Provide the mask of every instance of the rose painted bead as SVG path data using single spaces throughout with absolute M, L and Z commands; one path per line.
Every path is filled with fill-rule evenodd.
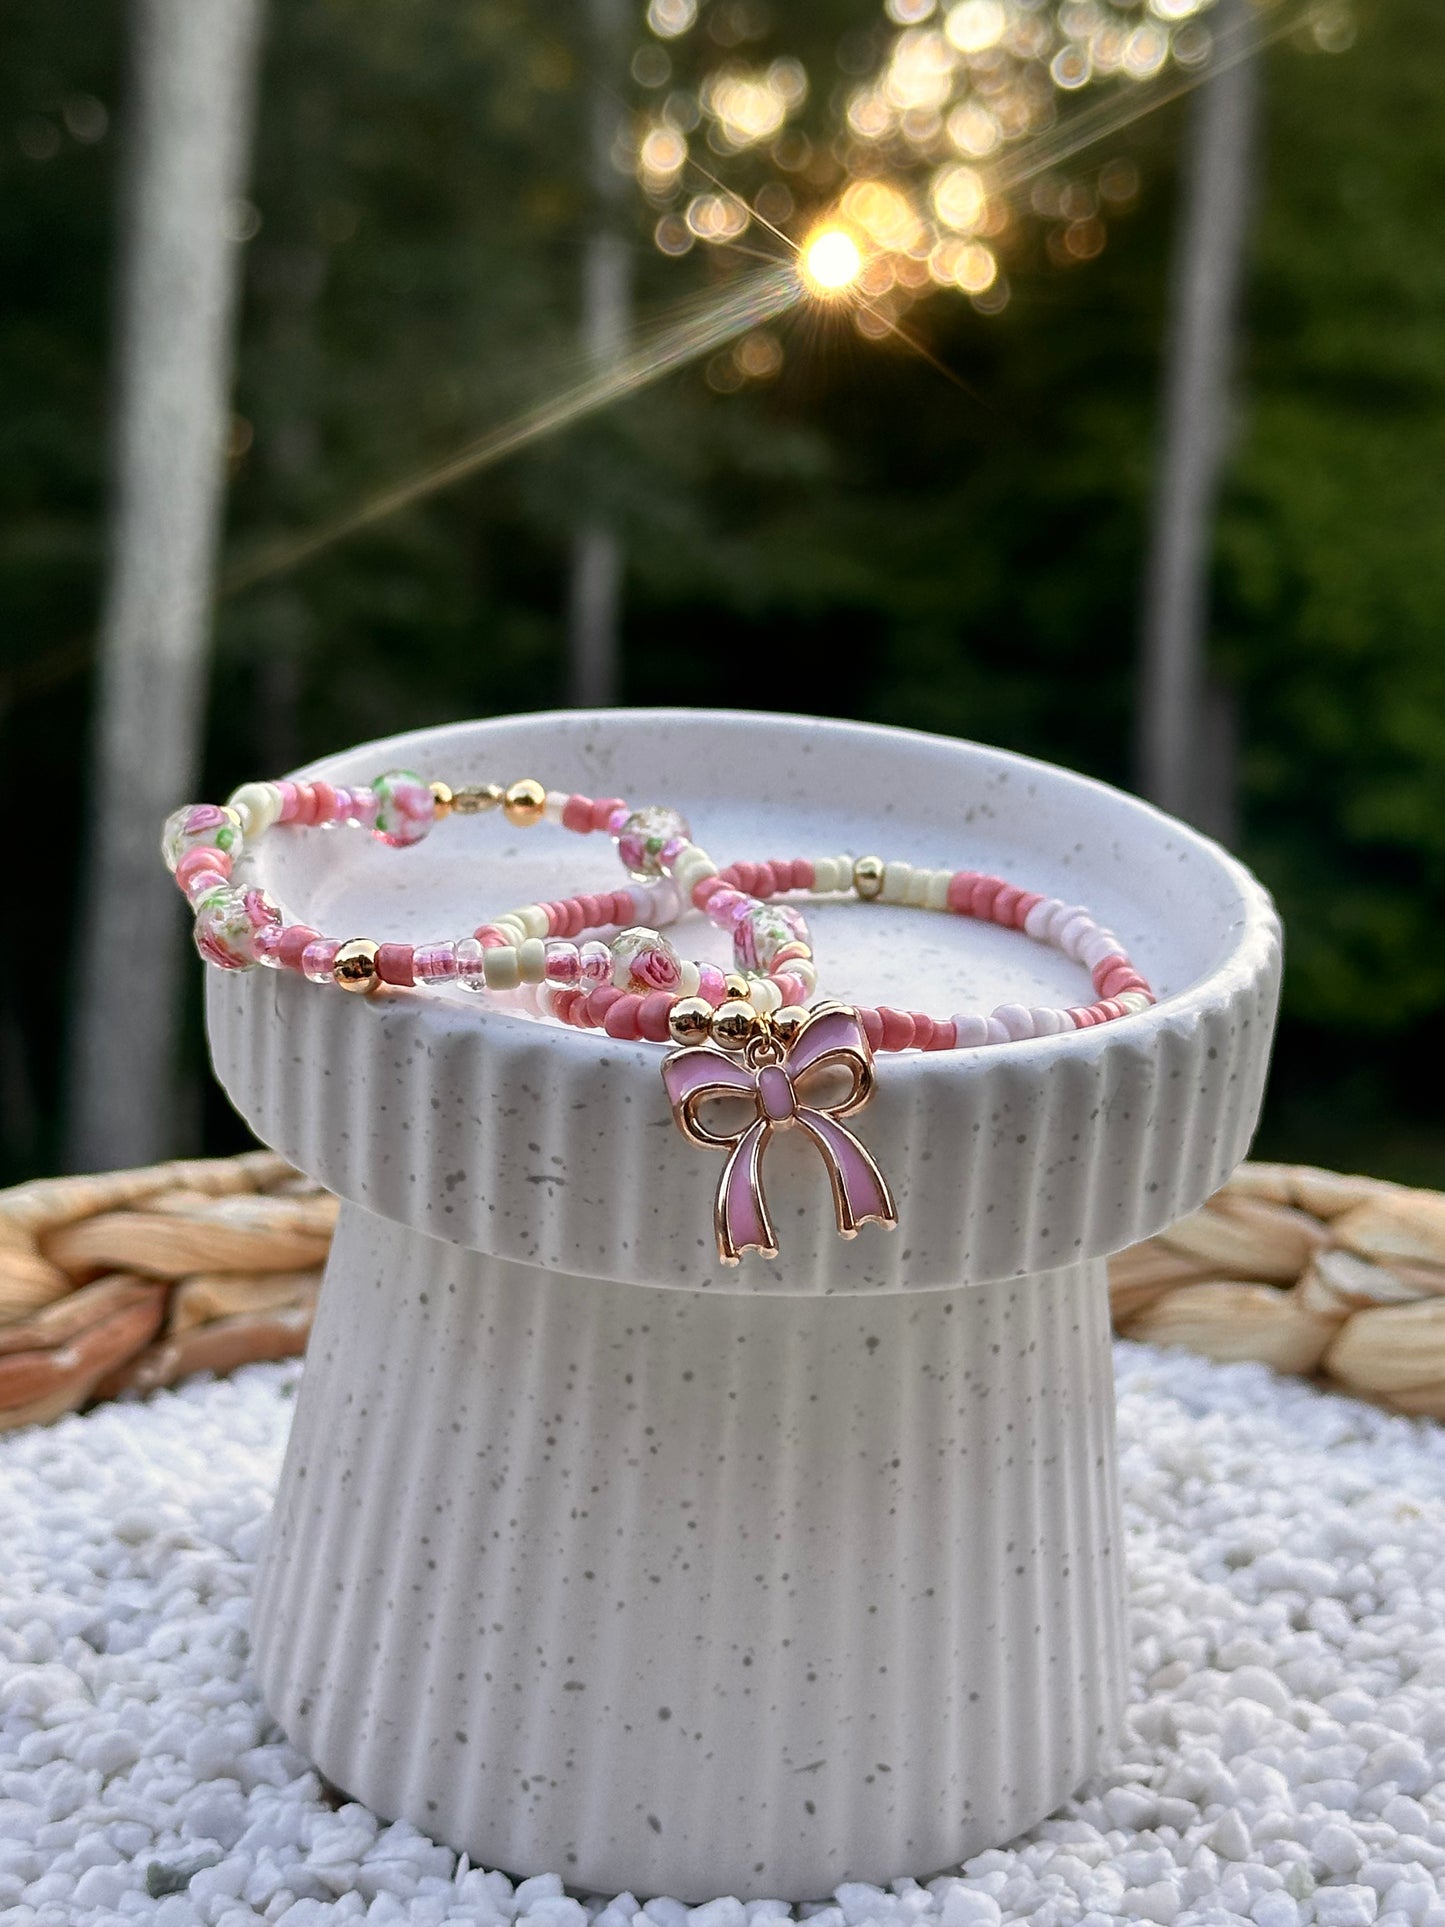
M 799 910 L 785 904 L 761 903 L 752 906 L 734 922 L 732 934 L 735 963 L 740 970 L 757 973 L 767 971 L 779 953 L 787 944 L 809 942 L 808 925 Z
M 210 892 L 197 903 L 194 933 L 195 945 L 204 959 L 219 969 L 236 970 L 252 968 L 259 960 L 256 945 L 258 930 L 275 928 L 280 922 L 280 912 L 260 890 L 225 887 Z
M 681 986 L 682 974 L 681 960 L 675 948 L 656 931 L 641 926 L 622 931 L 612 944 L 612 984 L 619 989 L 643 992 L 657 991 L 678 992 Z
M 203 848 L 220 850 L 234 861 L 241 855 L 243 840 L 238 816 L 231 809 L 209 804 L 183 806 L 168 817 L 163 829 L 161 851 L 168 870 L 174 873 L 182 857 L 192 850 Z
M 377 778 L 371 789 L 377 804 L 371 833 L 388 845 L 401 847 L 417 843 L 429 833 L 435 819 L 435 797 L 427 784 L 411 771 L 394 769 Z
M 663 806 L 653 805 L 637 810 L 627 817 L 616 837 L 618 853 L 629 874 L 639 880 L 655 878 L 662 874 L 664 852 L 669 846 L 690 838 L 690 827 L 679 812 Z

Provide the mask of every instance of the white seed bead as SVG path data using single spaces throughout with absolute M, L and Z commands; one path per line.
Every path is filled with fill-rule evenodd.
M 1122 956 L 1126 954 L 1118 939 L 1110 932 L 1100 930 L 1080 946 L 1077 960 L 1091 971 L 1107 958 L 1113 956 Z
M 834 881 L 835 869 L 835 859 L 827 856 L 813 860 L 814 878 L 813 889 L 816 894 L 826 894 L 837 887 Z
M 951 873 L 945 870 L 936 870 L 930 874 L 924 901 L 927 908 L 931 910 L 944 911 L 948 906 L 947 899 Z
M 1129 1014 L 1137 1014 L 1151 1007 L 1152 999 L 1144 992 L 1135 990 L 1122 993 L 1116 1000 Z
M 1056 940 L 1060 950 L 1073 961 L 1079 961 L 1082 946 L 1097 929 L 1094 919 L 1085 912 L 1073 917 L 1060 927 Z
M 989 1019 L 978 1013 L 956 1013 L 952 1020 L 956 1031 L 955 1048 L 977 1048 L 988 1042 Z
M 817 971 L 813 961 L 805 959 L 789 960 L 787 967 L 787 974 L 792 975 L 802 984 L 804 997 L 811 997 L 817 990 Z
M 777 985 L 769 978 L 754 979 L 750 988 L 748 1001 L 762 1014 L 768 1014 L 781 1007 L 782 997 Z
M 544 820 L 556 824 L 561 824 L 568 799 L 567 793 L 548 789 L 545 793 L 544 804 Z
M 1038 1036 L 1056 1035 L 1073 1029 L 1072 1023 L 1061 1010 L 1051 1007 L 1031 1007 L 1029 1013 L 1033 1023 L 1033 1035 Z
M 1012 1041 L 1010 1032 L 996 1015 L 991 1015 L 987 1021 L 987 1034 L 984 1042 L 990 1046 L 994 1046 Z
M 933 873 L 926 869 L 914 869 L 909 879 L 905 901 L 910 907 L 926 908 L 928 890 Z
M 515 988 L 521 980 L 517 948 L 502 946 L 485 951 L 484 968 L 485 982 L 488 989 L 507 990 Z
M 527 905 L 514 914 L 521 925 L 525 938 L 529 939 L 546 937 L 549 933 L 549 921 L 544 910 L 539 905 Z
M 250 782 L 237 789 L 229 799 L 228 807 L 235 810 L 240 819 L 243 837 L 248 842 L 255 842 L 272 827 L 279 817 L 282 805 L 281 793 L 277 785 L 267 782 Z
M 1076 917 L 1090 917 L 1090 913 L 1085 906 L 1077 905 L 1060 904 L 1050 917 L 1048 927 L 1048 940 L 1055 945 L 1059 944 L 1062 933 Z
M 699 993 L 701 977 L 700 969 L 697 963 L 691 960 L 684 960 L 681 966 L 680 993 L 681 997 L 694 997 Z
M 522 944 L 517 952 L 519 974 L 523 984 L 536 984 L 545 980 L 546 948 L 544 941 L 536 937 L 531 937 Z
M 992 1020 L 997 1022 L 1010 1040 L 1021 1041 L 1034 1035 L 1033 1015 L 1028 1008 L 1016 1003 L 1010 1003 L 997 1006 L 992 1014 Z
M 880 894 L 883 901 L 896 904 L 906 903 L 908 889 L 913 873 L 913 866 L 902 862 L 887 862 L 885 866 L 882 887 Z
M 514 946 L 525 940 L 530 933 L 527 929 L 519 912 L 513 911 L 504 914 L 497 919 L 493 927 Z
M 1044 898 L 1031 908 L 1025 920 L 1024 929 L 1028 936 L 1037 941 L 1044 942 L 1048 940 L 1048 931 L 1053 912 L 1061 907 L 1058 899 Z

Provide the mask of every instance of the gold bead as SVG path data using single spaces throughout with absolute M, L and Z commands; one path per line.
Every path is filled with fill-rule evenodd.
M 509 822 L 518 827 L 528 827 L 540 821 L 544 814 L 546 793 L 544 787 L 533 779 L 524 779 L 514 783 L 506 790 L 503 803 L 504 812 Z
M 377 964 L 379 946 L 369 939 L 359 938 L 346 941 L 338 947 L 332 968 L 334 982 L 343 989 L 356 994 L 370 994 L 380 986 L 381 980 Z
M 790 1047 L 803 1027 L 809 1020 L 810 1014 L 806 1007 L 798 1005 L 787 1005 L 772 1014 L 768 1021 L 771 1033 L 785 1049 Z
M 880 895 L 883 887 L 885 866 L 880 858 L 873 856 L 865 856 L 857 859 L 853 867 L 853 886 L 858 897 L 863 900 L 876 900 Z
M 669 1029 L 673 1042 L 681 1046 L 697 1046 L 709 1040 L 713 1008 L 703 997 L 681 998 L 673 1005 L 669 1014 Z
M 711 1040 L 726 1050 L 741 1051 L 758 1032 L 761 1020 L 754 1006 L 744 999 L 728 999 L 712 1013 L 710 1026 Z
M 503 803 L 505 792 L 500 785 L 493 783 L 463 786 L 453 791 L 453 806 L 457 813 L 463 815 L 479 814 L 497 808 Z
M 450 786 L 443 781 L 432 781 L 429 786 L 434 802 L 434 815 L 436 820 L 440 821 L 450 814 L 455 806 L 455 796 Z
M 724 983 L 725 999 L 737 1001 L 748 1001 L 752 993 L 752 984 L 745 974 L 735 971 L 725 972 Z

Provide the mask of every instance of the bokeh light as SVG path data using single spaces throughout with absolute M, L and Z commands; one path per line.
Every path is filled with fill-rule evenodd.
M 855 236 L 842 226 L 827 226 L 818 230 L 806 240 L 801 251 L 800 262 L 803 278 L 810 291 L 823 296 L 842 294 L 857 282 L 864 266 L 863 255 Z
M 1111 142 L 1071 137 L 1086 97 L 1093 113 L 1101 88 L 1129 114 L 1136 89 L 1141 110 L 1192 83 L 1228 45 L 1215 35 L 1215 0 L 881 0 L 873 29 L 850 35 L 836 52 L 843 85 L 809 73 L 786 45 L 787 14 L 729 0 L 650 0 L 647 16 L 655 53 L 665 52 L 671 91 L 655 92 L 635 135 L 634 166 L 642 189 L 659 210 L 654 233 L 660 251 L 680 255 L 698 242 L 729 246 L 757 219 L 801 248 L 813 248 L 822 230 L 856 236 L 857 261 L 835 286 L 858 288 L 857 326 L 886 333 L 911 303 L 935 288 L 965 293 L 983 312 L 997 313 L 1009 300 L 1008 263 L 1043 260 L 1068 270 L 1094 259 L 1108 244 L 1111 224 L 1138 200 L 1138 165 Z M 1341 0 L 1328 34 L 1315 33 L 1316 44 L 1348 44 L 1348 9 Z M 1305 6 L 1259 0 L 1260 32 Z M 717 165 L 736 194 L 698 191 Z M 816 293 L 826 285 L 804 260 L 803 279 Z M 726 381 L 740 377 L 730 359 Z

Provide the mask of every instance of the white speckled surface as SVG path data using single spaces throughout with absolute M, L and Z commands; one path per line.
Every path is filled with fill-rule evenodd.
M 817 1159 L 786 1138 L 769 1151 L 768 1182 L 784 1255 L 724 1272 L 711 1253 L 710 1208 L 720 1162 L 675 1132 L 658 1078 L 659 1048 L 546 1026 L 457 990 L 356 999 L 275 971 L 208 977 L 208 1016 L 217 1075 L 257 1133 L 344 1196 L 419 1230 L 512 1260 L 637 1283 L 754 1291 L 906 1290 L 1029 1273 L 1121 1248 L 1197 1206 L 1242 1157 L 1257 1118 L 1278 989 L 1279 929 L 1264 891 L 1217 847 L 1116 790 L 1001 752 L 906 732 L 756 714 L 623 712 L 509 718 L 405 736 L 328 759 L 314 769 L 337 782 L 366 780 L 398 761 L 454 782 L 534 773 L 551 786 L 677 803 L 715 859 L 853 851 L 994 870 L 1024 885 L 1084 902 L 1113 926 L 1164 999 L 1154 1011 L 1097 1029 L 995 1050 L 883 1058 L 876 1100 L 857 1122 L 900 1201 L 900 1231 L 837 1240 Z M 519 833 L 488 817 L 449 821 L 415 850 L 391 851 L 358 834 L 274 836 L 261 848 L 261 876 L 290 911 L 332 934 L 415 940 L 456 935 L 521 900 L 616 885 L 620 872 L 608 842 L 545 827 Z M 821 907 L 814 920 L 824 992 L 942 1013 L 1006 1000 L 1074 1002 L 1089 993 L 1083 969 L 1021 936 L 941 914 L 846 902 Z M 696 917 L 678 929 L 698 954 L 725 961 L 718 935 Z
M 283 1727 L 346 1789 L 517 1873 L 559 1867 L 582 1887 L 808 1898 L 846 1879 L 928 1873 L 1042 1818 L 1108 1751 L 1123 1688 L 1104 1255 L 1198 1205 L 1244 1153 L 1258 1110 L 1278 985 L 1279 929 L 1259 885 L 1217 848 L 1119 793 L 1028 761 L 938 738 L 782 717 L 621 712 L 504 719 L 376 744 L 316 766 L 334 781 L 364 781 L 399 761 L 454 782 L 535 774 L 550 786 L 678 803 L 714 858 L 857 852 L 988 869 L 1089 905 L 1116 929 L 1164 997 L 1157 1010 L 1094 1031 L 991 1051 L 882 1059 L 877 1100 L 856 1122 L 896 1188 L 901 1229 L 836 1238 L 820 1168 L 784 1137 L 766 1172 L 784 1256 L 724 1272 L 712 1252 L 709 1208 L 720 1165 L 674 1132 L 652 1048 L 559 1029 L 455 991 L 360 1000 L 270 972 L 209 979 L 208 1012 L 218 1074 L 257 1131 L 345 1198 L 257 1599 L 257 1676 Z M 291 911 L 333 934 L 424 939 L 455 935 L 516 902 L 616 883 L 608 845 L 482 819 L 444 824 L 420 849 L 393 853 L 356 836 L 272 838 L 262 877 Z M 823 907 L 814 922 L 825 991 L 945 1013 L 974 1002 L 1079 1000 L 1085 973 L 1021 937 L 937 914 L 850 903 Z M 695 920 L 699 952 L 720 960 L 719 938 Z

